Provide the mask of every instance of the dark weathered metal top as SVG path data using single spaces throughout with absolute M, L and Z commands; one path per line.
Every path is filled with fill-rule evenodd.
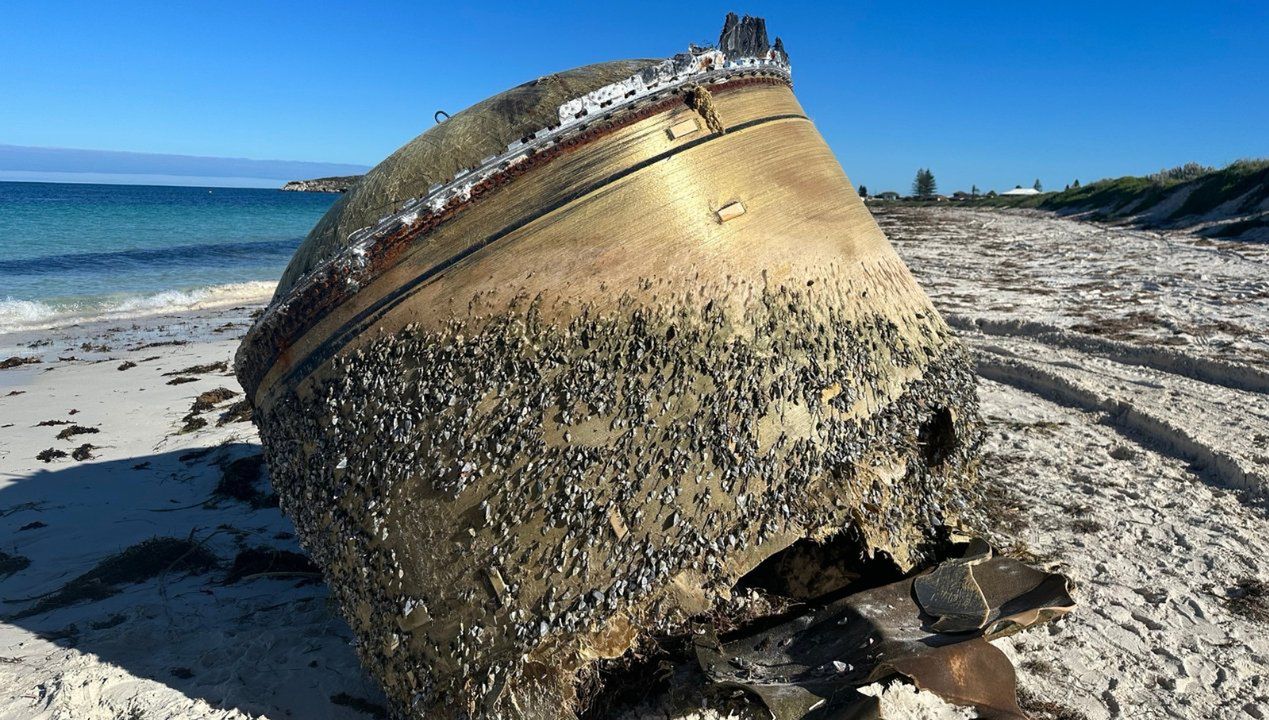
M 418 136 L 376 166 L 338 200 L 310 232 L 282 276 L 275 297 L 283 297 L 296 281 L 311 269 L 340 252 L 348 244 L 350 234 L 398 210 L 405 201 L 423 195 L 433 185 L 451 180 L 457 173 L 480 163 L 483 158 L 503 152 L 511 142 L 558 122 L 559 107 L 565 102 L 626 78 L 661 60 L 624 60 L 591 65 L 543 77 L 503 92 L 457 113 Z

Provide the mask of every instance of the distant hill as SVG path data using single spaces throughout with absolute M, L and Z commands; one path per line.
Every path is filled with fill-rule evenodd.
M 326 177 L 307 180 L 296 180 L 285 183 L 281 189 L 285 191 L 342 193 L 347 191 L 354 183 L 360 179 L 362 175 L 352 175 L 350 176 L 340 176 Z
M 1207 236 L 1253 240 L 1269 240 L 1269 159 L 1237 161 L 1219 170 L 1192 164 L 1141 177 L 1130 176 L 1103 180 L 1063 191 L 1030 196 L 982 198 L 968 204 L 1016 208 L 1035 208 L 1089 220 L 1113 222 L 1154 229 L 1183 229 Z

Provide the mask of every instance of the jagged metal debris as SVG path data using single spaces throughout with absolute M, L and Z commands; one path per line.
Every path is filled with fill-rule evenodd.
M 958 705 L 973 706 L 984 719 L 1027 720 L 1017 701 L 1014 670 L 1005 655 L 987 641 L 1060 616 L 1074 607 L 1069 581 L 1064 576 L 1035 570 L 1014 559 L 993 556 L 985 542 L 972 541 L 964 557 L 946 561 L 922 575 L 847 596 L 772 627 L 720 641 L 709 628 L 698 628 L 696 656 L 709 679 L 724 688 L 739 688 L 757 697 L 776 720 L 866 717 L 877 708 L 874 700 L 858 692 L 856 688 L 897 675 Z M 976 624 L 965 620 L 981 606 L 986 609 Z

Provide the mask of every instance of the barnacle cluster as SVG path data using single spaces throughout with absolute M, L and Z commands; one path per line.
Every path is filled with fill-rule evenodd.
M 769 556 L 802 538 L 824 538 L 853 527 L 873 551 L 889 553 L 904 568 L 920 563 L 928 543 L 973 504 L 972 460 L 978 436 L 975 384 L 967 355 L 928 304 L 887 313 L 884 303 L 860 303 L 836 268 L 781 283 L 735 278 L 676 293 L 650 279 L 614 298 L 563 302 L 528 287 L 517 299 L 388 332 L 337 356 L 301 385 L 284 391 L 258 417 L 275 486 L 306 547 L 321 565 L 357 638 L 362 660 L 383 685 L 397 717 L 568 717 L 578 673 L 598 658 L 619 656 L 644 634 L 680 631 L 693 616 L 724 608 L 734 582 Z

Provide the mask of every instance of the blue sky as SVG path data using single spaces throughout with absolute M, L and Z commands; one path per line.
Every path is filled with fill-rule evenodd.
M 454 111 L 514 84 L 569 67 L 621 57 L 663 57 L 696 43 L 715 40 L 726 10 L 765 16 L 772 35 L 782 35 L 793 61 L 796 93 L 854 181 L 877 191 L 906 189 L 919 166 L 932 168 L 942 190 L 1011 187 L 1038 179 L 1051 188 L 1074 180 L 1143 173 L 1193 160 L 1214 165 L 1269 152 L 1269 2 L 1040 2 L 844 2 L 825 7 L 800 3 L 646 3 L 621 9 L 610 3 L 233 2 L 6 2 L 0 43 L 0 144 L 372 165 L 432 123 L 435 109 Z

